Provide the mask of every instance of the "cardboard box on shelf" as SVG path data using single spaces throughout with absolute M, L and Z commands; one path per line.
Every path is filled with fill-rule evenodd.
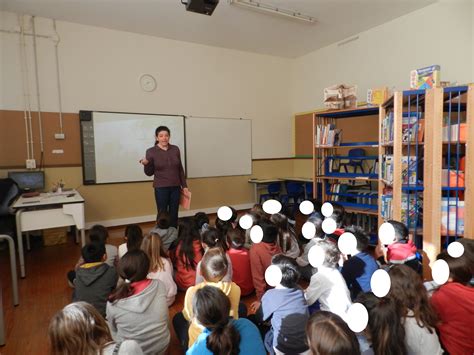
M 340 84 L 331 86 L 324 89 L 324 104 L 326 108 L 331 109 L 353 108 L 357 107 L 357 95 L 356 97 L 357 86 L 353 85 Z
M 413 89 L 432 89 L 430 88 L 440 87 L 440 65 L 433 65 L 431 66 L 422 68 L 411 71 L 410 76 L 410 88 Z
M 378 88 L 368 89 L 367 94 L 367 104 L 370 106 L 378 106 L 385 102 L 388 97 L 388 88 L 386 87 L 381 87 L 383 88 Z
M 50 246 L 54 245 L 65 244 L 67 241 L 67 227 L 58 227 L 60 228 L 55 228 L 47 229 L 43 230 L 43 236 L 44 246 Z

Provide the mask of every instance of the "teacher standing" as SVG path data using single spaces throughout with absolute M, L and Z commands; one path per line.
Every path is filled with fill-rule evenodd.
M 158 212 L 167 211 L 170 215 L 170 220 L 171 226 L 177 227 L 180 196 L 182 190 L 185 195 L 189 195 L 183 167 L 181 161 L 180 151 L 178 147 L 169 143 L 170 137 L 170 131 L 168 127 L 164 126 L 159 126 L 155 131 L 156 145 L 146 150 L 146 157 L 139 161 L 144 167 L 144 173 L 149 176 L 155 175 L 153 184 Z

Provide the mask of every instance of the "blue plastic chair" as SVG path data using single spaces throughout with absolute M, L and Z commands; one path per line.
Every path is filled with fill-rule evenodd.
M 339 166 L 339 172 L 342 166 L 343 168 L 344 166 L 344 172 L 349 173 L 347 166 L 348 168 L 348 166 L 352 168 L 353 169 L 352 173 L 357 173 L 357 169 L 360 168 L 361 172 L 361 173 L 365 174 L 364 168 L 363 165 L 363 159 L 351 158 L 352 157 L 361 157 L 366 155 L 365 150 L 361 148 L 357 148 L 349 150 L 348 155 L 349 158 L 345 161 L 340 161 Z
M 304 188 L 302 183 L 292 182 L 288 182 L 286 186 L 287 194 L 281 196 L 281 200 L 282 204 L 286 204 L 290 203 L 290 198 L 295 206 L 298 202 L 304 201 L 305 197 L 304 192 Z
M 306 194 L 305 198 L 306 200 L 314 198 L 313 197 L 313 183 L 311 182 L 306 182 L 305 185 Z
M 269 199 L 275 199 L 279 200 L 280 198 L 281 187 L 281 183 L 277 182 L 275 182 L 267 185 L 267 191 L 268 193 L 260 195 L 260 198 L 259 203 L 261 204 L 265 201 Z

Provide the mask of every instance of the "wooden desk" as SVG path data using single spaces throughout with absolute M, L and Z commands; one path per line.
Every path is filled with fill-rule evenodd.
M 37 230 L 75 225 L 81 232 L 81 239 L 82 245 L 85 245 L 85 230 L 84 199 L 76 190 L 60 193 L 43 193 L 36 197 L 25 198 L 20 196 L 11 207 L 16 210 L 16 221 L 17 231 L 18 249 L 20 264 L 20 274 L 23 279 L 26 275 L 25 270 L 23 243 L 22 233 Z

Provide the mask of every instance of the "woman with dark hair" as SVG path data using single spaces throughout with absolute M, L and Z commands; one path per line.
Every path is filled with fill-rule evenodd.
M 347 355 L 345 354 L 357 355 L 361 354 L 358 341 L 356 336 L 349 328 L 345 321 L 337 315 L 331 312 L 324 311 L 320 311 L 313 314 L 310 318 L 307 324 L 306 329 L 307 340 L 312 354 L 327 355 Z
M 244 318 L 233 320 L 229 318 L 230 306 L 230 300 L 220 289 L 210 286 L 206 286 L 196 291 L 192 301 L 193 312 L 198 323 L 205 328 L 191 348 L 187 352 L 188 355 L 227 354 L 249 354 L 262 355 L 266 354 L 265 349 L 258 328 L 251 322 Z
M 407 349 L 404 341 L 400 341 L 405 338 L 405 330 L 401 320 L 401 309 L 392 298 L 378 298 L 372 293 L 360 293 L 355 301 L 364 305 L 368 312 L 368 326 L 365 332 L 371 344 L 374 355 L 407 355 Z
M 139 355 L 143 353 L 136 341 L 132 340 L 124 340 L 123 342 L 115 343 L 112 338 L 109 328 L 105 320 L 93 306 L 85 302 L 76 302 L 68 305 L 54 315 L 50 322 L 48 334 L 51 346 L 51 355 L 58 355 L 95 354 L 106 355 L 110 355 L 115 354 L 120 355 L 135 354 Z
M 402 322 L 405 328 L 405 342 L 408 355 L 415 355 L 430 354 L 435 355 L 443 353 L 437 334 L 436 335 L 437 316 L 428 299 L 428 295 L 426 289 L 423 285 L 421 277 L 410 267 L 402 264 L 393 266 L 389 271 L 391 283 L 391 288 L 388 297 L 392 298 L 401 308 Z
M 195 285 L 197 264 L 199 263 L 203 255 L 203 250 L 201 244 L 201 238 L 193 218 L 182 218 L 179 223 L 178 234 L 178 244 L 171 254 L 172 262 L 176 270 L 175 275 L 175 281 L 179 290 L 185 290 L 189 287 Z
M 134 250 L 126 253 L 120 260 L 118 267 L 119 276 L 125 281 L 110 295 L 107 305 L 107 318 L 111 332 L 116 340 L 135 339 L 145 354 L 165 354 L 170 340 L 168 310 L 166 298 L 167 292 L 165 285 L 161 281 L 146 279 L 150 266 L 149 258 L 143 250 Z
M 177 227 L 180 196 L 182 190 L 183 194 L 188 195 L 189 193 L 181 160 L 180 151 L 178 147 L 169 143 L 170 137 L 170 131 L 168 127 L 164 126 L 158 126 L 155 131 L 155 145 L 146 151 L 146 156 L 139 161 L 144 167 L 144 173 L 148 176 L 154 175 L 154 180 L 153 185 L 155 192 L 155 198 L 158 211 L 165 211 L 170 214 L 171 222 L 171 226 Z
M 446 252 L 442 252 L 437 258 L 446 261 L 449 267 L 449 278 L 447 283 L 443 285 L 432 294 L 431 302 L 440 319 L 438 327 L 441 343 L 449 354 L 472 355 L 474 352 L 474 339 L 473 335 L 474 315 L 474 288 L 468 285 L 472 276 L 471 271 L 472 265 L 468 264 L 468 257 L 461 257 L 456 258 L 452 257 Z

